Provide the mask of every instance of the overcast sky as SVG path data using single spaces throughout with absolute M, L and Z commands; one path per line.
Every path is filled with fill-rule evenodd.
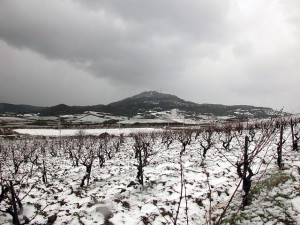
M 49 1 L 33 0 L 0 0 L 0 102 L 19 104 L 28 104 L 40 106 L 51 106 L 63 103 L 70 105 L 82 105 L 105 104 L 123 99 L 147 90 L 155 90 L 176 95 L 183 99 L 200 103 L 211 103 L 231 105 L 244 104 L 259 106 L 266 106 L 291 112 L 300 112 L 300 0 L 294 0 L 131 0 L 111 0 L 107 1 L 97 0 L 53 0 Z

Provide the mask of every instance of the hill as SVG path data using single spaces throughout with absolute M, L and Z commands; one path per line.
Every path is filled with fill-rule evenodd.
M 276 111 L 270 108 L 264 107 L 258 107 L 246 105 L 241 105 L 229 106 L 217 104 L 199 104 L 181 99 L 175 95 L 165 94 L 154 91 L 148 91 L 114 103 L 108 105 L 112 107 L 119 110 L 117 112 L 121 115 L 127 115 L 133 116 L 139 113 L 143 113 L 151 111 L 169 111 L 175 108 L 181 111 L 183 111 L 186 116 L 195 117 L 200 115 L 215 116 L 223 116 L 246 117 L 250 116 L 259 117 L 267 117 L 276 114 Z
M 27 105 L 17 105 L 5 103 L 0 103 L 0 113 L 36 113 L 44 110 L 48 107 L 43 107 Z
M 35 113 L 39 112 L 41 116 L 52 116 L 67 115 L 82 114 L 83 112 L 90 111 L 106 113 L 116 116 L 120 116 L 133 117 L 137 115 L 144 116 L 145 118 L 153 115 L 153 112 L 163 112 L 170 111 L 173 109 L 177 109 L 186 118 L 198 118 L 202 116 L 229 117 L 239 118 L 246 117 L 256 117 L 260 118 L 272 116 L 278 114 L 278 112 L 270 108 L 264 107 L 258 107 L 246 105 L 241 105 L 229 106 L 217 104 L 200 104 L 184 100 L 174 95 L 161 93 L 154 91 L 147 91 L 125 99 L 105 105 L 81 106 L 70 106 L 63 104 L 50 107 L 41 107 L 25 105 L 0 104 L 0 113 L 4 113 L 8 112 L 13 113 Z
M 187 107 L 190 105 L 197 105 L 194 103 L 185 101 L 181 99 L 174 95 L 159 93 L 155 91 L 150 91 L 148 92 L 144 92 L 140 94 L 130 97 L 120 101 L 109 104 L 108 106 L 115 109 L 115 113 L 122 115 L 133 116 L 139 113 L 143 113 L 151 111 L 168 111 L 173 109 L 178 108 L 182 109 Z

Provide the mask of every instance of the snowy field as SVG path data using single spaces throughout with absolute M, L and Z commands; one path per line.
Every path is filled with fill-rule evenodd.
M 31 224 L 131 224 L 203 224 L 216 223 L 229 202 L 230 202 L 221 224 L 300 224 L 300 153 L 291 149 L 291 136 L 290 127 L 284 129 L 282 155 L 283 165 L 280 170 L 277 164 L 277 147 L 280 140 L 279 129 L 273 135 L 266 136 L 263 130 L 232 131 L 231 136 L 224 132 L 213 132 L 211 139 L 212 145 L 203 158 L 204 149 L 207 145 L 207 132 L 188 131 L 166 132 L 150 129 L 131 130 L 133 129 L 85 130 L 85 134 L 100 134 L 105 132 L 116 135 L 127 134 L 123 141 L 120 137 L 85 137 L 79 138 L 65 137 L 60 140 L 54 137 L 10 140 L 0 139 L 1 153 L 1 171 L 2 187 L 8 184 L 9 179 L 15 182 L 15 191 L 22 201 L 23 209 L 19 216 L 21 221 L 27 221 Z M 245 136 L 251 137 L 249 144 L 250 166 L 253 174 L 248 206 L 241 207 L 243 193 L 241 179 L 238 175 L 236 165 L 242 161 Z M 139 162 L 135 155 L 137 146 L 146 146 L 149 155 L 146 159 L 143 169 L 144 186 L 138 183 L 137 176 Z M 13 216 L 3 212 L 10 204 L 11 195 L 6 198 L 1 195 L 0 224 L 11 224 Z M 49 136 L 59 136 L 59 130 L 15 130 L 22 134 Z M 5 156 L 9 159 L 12 149 L 20 163 L 19 170 L 15 171 L 14 160 L 5 160 Z M 76 135 L 79 130 L 61 130 L 63 136 Z M 92 163 L 89 183 L 83 178 L 88 174 L 86 165 Z M 229 148 L 225 149 L 222 143 L 232 137 Z M 142 136 L 128 135 L 133 132 L 145 132 Z M 20 160 L 27 154 L 27 161 Z M 183 152 L 183 143 L 188 144 Z M 91 152 L 96 155 L 90 157 Z M 147 145 L 138 145 L 140 142 Z M 100 161 L 99 155 L 103 157 Z
M 69 129 L 60 129 L 62 130 L 54 129 L 15 129 L 14 131 L 20 134 L 26 134 L 36 136 L 73 136 L 77 135 L 81 131 L 85 133 L 87 135 L 99 135 L 103 133 L 106 133 L 116 135 L 124 134 L 125 135 L 132 133 L 143 132 L 141 133 L 150 132 L 161 131 L 161 129 L 149 128 L 123 128 L 119 129 Z

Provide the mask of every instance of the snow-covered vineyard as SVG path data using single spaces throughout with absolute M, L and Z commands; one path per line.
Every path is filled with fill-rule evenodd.
M 298 143 L 300 135 L 300 124 L 298 118 L 291 120 L 277 120 L 248 124 L 216 125 L 200 129 L 160 130 L 151 130 L 102 133 L 91 135 L 91 132 L 82 130 L 74 136 L 60 135 L 59 131 L 45 131 L 45 135 L 54 132 L 52 137 L 24 135 L 13 137 L 0 138 L 0 174 L 1 178 L 0 207 L 0 224 L 7 224 L 137 224 L 300 224 L 300 153 L 298 149 Z

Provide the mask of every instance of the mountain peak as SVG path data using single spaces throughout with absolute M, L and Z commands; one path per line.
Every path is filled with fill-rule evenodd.
M 174 101 L 179 102 L 183 102 L 185 101 L 181 99 L 174 95 L 161 93 L 156 91 L 146 91 L 128 98 L 126 98 L 120 101 L 109 104 L 112 105 L 118 105 L 128 104 L 144 103 L 148 103 L 153 102 L 151 103 L 157 104 L 163 101 L 174 102 Z
M 163 94 L 156 91 L 145 91 L 137 95 L 133 96 L 134 97 L 138 98 L 143 97 L 154 97 L 152 96 Z
M 161 93 L 156 91 L 146 91 L 137 95 L 124 99 L 120 101 L 109 104 L 109 106 L 116 108 L 118 108 L 120 113 L 125 113 L 131 116 L 133 116 L 137 114 L 137 113 L 141 113 L 153 110 L 158 111 L 168 111 L 174 108 L 179 108 L 187 105 L 187 102 L 181 99 L 174 95 Z
M 168 94 L 160 93 L 162 92 L 152 91 L 145 91 L 141 93 L 133 96 L 128 98 L 148 98 L 163 97 L 174 97 L 178 98 L 176 96 Z

